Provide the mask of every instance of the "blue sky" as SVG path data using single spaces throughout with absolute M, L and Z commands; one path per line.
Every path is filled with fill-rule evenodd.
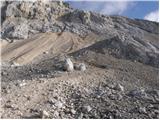
M 128 0 L 122 1 L 103 1 L 75 1 L 71 0 L 73 1 L 67 1 L 71 6 L 71 7 L 79 9 L 92 11 L 97 12 L 102 14 L 111 15 L 119 15 L 126 16 L 130 18 L 134 18 L 145 19 L 153 21 L 159 21 L 159 2 L 157 1 L 126 1 Z

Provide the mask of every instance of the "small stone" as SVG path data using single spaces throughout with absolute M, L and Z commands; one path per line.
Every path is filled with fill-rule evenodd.
M 17 116 L 23 116 L 23 113 L 21 111 L 17 111 Z
M 133 97 L 139 97 L 146 96 L 146 94 L 144 90 L 142 89 L 140 90 L 133 90 L 129 92 L 129 95 Z
M 146 107 L 150 108 L 154 108 L 154 105 L 150 104 Z
M 15 62 L 14 61 L 11 65 L 11 67 L 14 66 L 20 66 L 20 64 Z
M 81 64 L 75 64 L 74 67 L 76 70 L 85 71 L 86 69 L 86 65 L 83 63 L 79 63 Z
M 108 84 L 107 86 L 111 89 L 115 88 L 115 85 L 113 84 Z
M 77 112 L 73 109 L 71 109 L 71 113 L 74 114 Z
M 82 119 L 84 115 L 82 114 L 84 113 L 80 113 L 80 116 L 79 114 L 78 119 Z
M 5 88 L 4 93 L 8 94 L 12 91 L 6 89 Z
M 146 108 L 144 107 L 140 107 L 139 110 L 140 113 L 147 113 L 146 110 Z
M 116 100 L 118 98 L 114 95 L 112 94 L 108 96 L 110 97 L 109 98 L 112 100 Z
M 42 111 L 41 112 L 41 118 L 48 118 L 50 116 L 48 112 L 44 110 Z
M 80 71 L 85 71 L 86 69 L 86 67 L 84 63 L 81 63 L 79 66 Z
M 11 105 L 6 104 L 5 107 L 6 108 L 15 108 L 13 107 L 15 106 Z
M 54 115 L 53 113 L 54 117 L 58 118 L 56 117 L 59 117 L 59 112 L 58 111 L 54 111 Z
M 124 97 L 120 94 L 117 95 L 118 99 L 119 100 L 120 100 Z
M 58 100 L 55 104 L 55 106 L 59 109 L 63 107 L 63 103 L 59 101 Z
M 20 82 L 19 87 L 22 87 L 26 85 L 26 83 L 21 83 Z
M 8 73 L 3 71 L 2 73 L 1 71 L 1 76 L 7 76 L 8 74 Z
M 111 115 L 109 115 L 109 119 L 113 119 L 115 118 Z
M 122 85 L 118 84 L 117 84 L 115 88 L 115 89 L 123 92 L 124 91 L 124 87 Z
M 49 52 L 48 51 L 44 51 L 43 54 L 48 54 Z
M 84 106 L 85 110 L 88 112 L 90 112 L 92 110 L 91 106 L 87 105 L 89 106 Z
M 28 95 L 27 100 L 30 101 L 31 99 L 30 95 L 29 97 Z

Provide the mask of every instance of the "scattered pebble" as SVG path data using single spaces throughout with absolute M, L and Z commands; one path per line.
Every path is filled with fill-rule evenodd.
M 41 110 L 41 118 L 49 118 L 50 115 L 49 114 L 47 111 L 43 110 L 42 112 Z
M 123 92 L 124 91 L 124 87 L 122 85 L 118 84 L 115 86 L 115 89 Z
M 19 87 L 22 87 L 26 85 L 28 83 L 22 82 L 24 83 L 19 83 Z
M 124 97 L 120 94 L 117 95 L 118 99 L 119 100 L 120 100 Z
M 146 95 L 144 90 L 142 89 L 140 90 L 133 90 L 129 92 L 129 95 L 133 97 L 141 97 Z
M 83 115 L 82 111 L 78 117 L 78 119 L 82 119 L 84 115 Z
M 146 110 L 146 108 L 144 107 L 140 107 L 139 110 L 140 113 L 147 113 Z
M 81 64 L 75 64 L 74 67 L 76 70 L 85 71 L 86 69 L 86 65 L 83 63 L 79 63 Z
M 1 72 L 1 76 L 7 76 L 9 74 L 7 72 L 3 71 Z
M 53 114 L 55 118 L 59 117 L 59 112 L 58 111 L 54 111 L 54 114 Z
M 71 109 L 71 113 L 74 114 L 77 112 L 73 109 Z
M 86 65 L 83 63 L 81 63 L 80 66 L 80 71 L 85 71 L 86 69 Z
M 91 106 L 87 105 L 89 106 L 84 106 L 84 109 L 88 112 L 90 112 L 92 110 Z
M 55 104 L 55 106 L 59 109 L 63 107 L 63 103 L 59 101 L 58 100 Z

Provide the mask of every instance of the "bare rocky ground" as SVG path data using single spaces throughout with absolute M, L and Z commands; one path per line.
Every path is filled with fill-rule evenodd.
M 95 63 L 95 64 L 83 61 L 77 61 L 76 58 L 71 61 L 78 62 L 85 62 L 87 69 L 86 71 L 78 71 L 68 72 L 64 71 L 59 65 L 64 58 L 61 56 L 54 59 L 47 59 L 40 63 L 36 65 L 17 66 L 13 66 L 9 69 L 6 67 L 2 67 L 2 96 L 1 100 L 2 106 L 2 118 L 158 118 L 159 113 L 158 76 L 158 69 L 153 67 L 142 64 L 137 62 L 133 62 L 126 60 L 117 59 L 110 56 L 109 55 L 107 61 L 111 64 L 105 64 L 107 67 L 102 64 L 104 62 L 103 58 L 99 64 Z
M 118 119 L 130 118 L 159 119 L 159 81 L 158 77 L 159 69 L 159 27 L 159 23 L 144 20 L 132 19 L 120 16 L 107 16 L 92 12 L 73 9 L 66 3 L 56 1 L 48 2 L 44 2 L 40 0 L 35 2 L 15 1 L 2 1 L 0 6 L 2 11 L 1 17 L 2 19 L 1 23 L 2 27 L 1 29 L 2 39 L 0 45 L 2 54 L 1 77 L 1 118 L 64 118 L 120 118 Z M 84 68 L 80 70 L 75 70 L 68 72 L 64 69 L 64 61 L 69 57 L 77 69 L 79 63 L 86 66 L 86 71 Z

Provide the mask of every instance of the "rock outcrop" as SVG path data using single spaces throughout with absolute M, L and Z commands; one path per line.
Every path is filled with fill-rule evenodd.
M 40 1 L 3 1 L 1 7 L 2 15 L 1 13 L 2 22 L 1 20 L 2 28 L 2 37 L 5 38 L 23 39 L 25 39 L 38 32 L 46 32 L 51 31 L 56 32 L 61 31 L 61 28 L 57 22 L 56 24 L 56 19 L 60 16 L 67 13 L 73 9 L 69 8 L 68 4 L 66 3 L 61 4 L 61 2 L 57 1 L 50 1 L 46 2 Z

